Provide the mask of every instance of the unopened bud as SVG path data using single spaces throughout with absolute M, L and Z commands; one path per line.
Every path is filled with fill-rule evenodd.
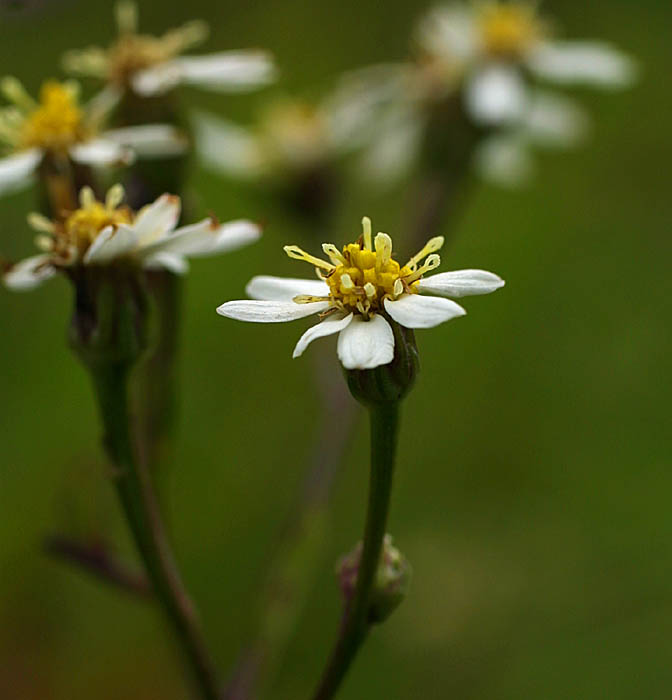
M 392 538 L 389 534 L 385 536 L 381 558 L 376 575 L 370 603 L 369 618 L 370 623 L 380 623 L 387 619 L 403 600 L 407 593 L 409 587 L 412 571 L 408 561 L 392 543 Z M 340 561 L 337 568 L 337 573 L 342 594 L 347 604 L 353 597 L 356 586 L 362 551 L 361 541 L 351 553 L 344 556 Z

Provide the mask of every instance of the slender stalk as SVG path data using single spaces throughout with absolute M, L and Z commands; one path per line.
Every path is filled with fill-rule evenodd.
M 399 401 L 370 404 L 371 448 L 371 465 L 368 506 L 362 552 L 354 595 L 345 616 L 339 637 L 317 690 L 313 696 L 313 700 L 328 700 L 334 697 L 367 635 L 370 628 L 369 616 L 371 596 L 381 556 L 389 508 L 398 430 Z
M 182 583 L 166 534 L 148 472 L 136 458 L 134 442 L 131 434 L 128 407 L 129 403 L 127 387 L 129 370 L 126 365 L 104 363 L 91 370 L 105 432 L 105 447 L 116 470 L 114 477 L 118 496 L 139 553 L 144 563 L 158 601 L 162 607 L 188 660 L 196 683 L 204 700 L 215 700 L 219 699 L 219 686 L 212 661 L 203 639 L 195 609 Z

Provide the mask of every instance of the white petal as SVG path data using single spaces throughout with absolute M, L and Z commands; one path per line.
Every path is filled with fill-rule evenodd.
M 389 364 L 394 359 L 394 337 L 392 329 L 383 316 L 376 314 L 367 321 L 360 316 L 356 316 L 339 335 L 337 347 L 337 354 L 344 368 L 349 369 L 372 369 L 381 365 Z
M 56 274 L 56 270 L 50 263 L 51 257 L 48 255 L 38 255 L 26 259 L 12 266 L 9 271 L 4 274 L 3 279 L 4 284 L 9 288 L 15 291 L 23 291 L 33 289 Z
M 143 267 L 147 269 L 166 269 L 176 274 L 181 275 L 186 273 L 189 268 L 188 262 L 181 255 L 160 251 L 143 259 Z
M 426 13 L 419 23 L 417 35 L 418 44 L 430 55 L 445 59 L 450 64 L 454 64 L 457 60 L 463 63 L 472 59 L 478 49 L 478 31 L 475 12 L 467 6 L 455 3 L 454 4 L 435 8 Z
M 486 180 L 503 187 L 515 188 L 526 184 L 531 178 L 534 168 L 527 142 L 518 135 L 497 135 L 487 138 L 478 146 L 474 158 L 474 165 L 480 176 Z
M 83 261 L 85 265 L 95 265 L 106 264 L 116 259 L 129 255 L 137 246 L 137 233 L 135 229 L 122 224 L 117 227 L 108 226 L 100 232 L 87 251 L 84 256 Z
M 227 302 L 216 309 L 219 314 L 229 318 L 244 321 L 266 323 L 271 323 L 291 321 L 324 311 L 329 307 L 329 302 L 314 302 L 303 304 L 298 304 L 294 302 L 278 301 L 242 300 Z
M 296 295 L 321 296 L 329 296 L 329 288 L 327 284 L 319 280 L 311 280 L 292 278 L 284 278 L 269 276 L 255 276 L 248 284 L 246 288 L 246 294 L 253 299 L 273 301 L 291 301 Z
M 161 94 L 171 90 L 177 86 L 181 80 L 181 74 L 180 67 L 175 59 L 158 64 L 153 67 L 138 72 L 133 76 L 132 83 L 135 92 L 144 97 Z
M 436 297 L 427 297 L 414 294 L 407 294 L 394 301 L 387 299 L 384 303 L 385 308 L 389 315 L 402 326 L 413 329 L 418 328 L 431 328 L 456 317 L 465 315 L 466 311 L 456 303 L 448 299 Z
M 531 53 L 528 60 L 529 66 L 540 78 L 564 84 L 579 83 L 592 84 L 607 88 L 622 88 L 631 85 L 637 77 L 637 68 L 635 62 L 629 57 L 605 42 L 575 41 L 545 43 Z
M 421 291 L 441 296 L 454 297 L 488 294 L 504 286 L 505 282 L 497 275 L 487 271 L 476 269 L 468 269 L 441 273 L 420 280 L 419 287 Z
M 250 131 L 228 121 L 211 116 L 204 113 L 198 113 L 193 117 L 196 150 L 200 160 L 207 167 L 230 176 L 239 177 L 255 177 L 262 173 L 263 166 L 263 158 L 256 140 Z
M 274 81 L 276 77 L 276 70 L 272 59 L 269 53 L 256 50 L 241 50 L 224 52 L 202 56 L 176 58 L 174 62 L 178 65 L 182 82 L 223 92 L 234 92 L 245 91 L 267 85 Z
M 73 146 L 70 150 L 73 159 L 81 163 L 97 167 L 112 165 L 125 165 L 133 162 L 133 152 L 129 149 L 113 140 L 103 137 Z
M 467 82 L 465 96 L 467 110 L 477 122 L 487 125 L 496 125 L 510 123 L 518 121 L 524 113 L 528 103 L 528 96 L 526 87 L 520 72 L 514 68 L 503 65 L 493 65 L 477 71 Z
M 42 157 L 42 152 L 38 149 L 32 149 L 21 152 L 0 159 L 0 194 L 6 194 L 23 188 L 29 185 L 33 179 L 35 171 Z
M 529 140 L 541 146 L 565 148 L 574 145 L 584 138 L 588 129 L 588 120 L 583 110 L 571 100 L 551 93 L 537 91 L 532 96 L 529 107 L 524 116 L 521 127 L 522 135 Z
M 348 326 L 353 319 L 353 313 L 344 317 L 340 316 L 329 316 L 323 321 L 308 329 L 300 338 L 293 352 L 293 358 L 299 357 L 313 340 L 340 332 Z
M 109 140 L 131 149 L 139 158 L 150 158 L 171 157 L 185 153 L 188 149 L 188 141 L 183 133 L 173 126 L 165 124 L 146 124 L 105 131 L 103 136 Z
M 214 255 L 233 250 L 256 240 L 261 236 L 260 226 L 248 220 L 232 221 L 222 225 L 218 225 L 208 218 L 198 223 L 180 228 L 160 238 L 142 251 L 142 255 L 152 255 L 160 251 L 186 256 L 197 257 Z
M 133 225 L 138 237 L 138 242 L 141 247 L 147 246 L 175 228 L 180 217 L 181 205 L 180 199 L 177 195 L 164 194 L 152 203 L 141 209 Z

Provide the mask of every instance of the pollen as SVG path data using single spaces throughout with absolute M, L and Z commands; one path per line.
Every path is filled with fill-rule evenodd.
M 323 251 L 330 258 L 330 262 L 314 257 L 296 246 L 286 246 L 285 251 L 289 257 L 312 264 L 318 276 L 326 282 L 330 294 L 323 298 L 310 297 L 310 301 L 329 300 L 332 307 L 326 313 L 336 309 L 349 313 L 354 311 L 367 319 L 373 314 L 383 312 L 385 299 L 394 300 L 405 294 L 417 293 L 419 281 L 425 273 L 436 268 L 440 263 L 440 258 L 436 251 L 440 249 L 444 241 L 443 237 L 433 238 L 403 266 L 393 257 L 392 240 L 386 233 L 379 233 L 373 238 L 371 232 L 371 220 L 365 216 L 362 222 L 363 232 L 357 242 L 348 244 L 340 251 L 334 244 L 323 244 Z M 297 297 L 294 301 L 305 304 L 306 299 Z
M 486 51 L 491 54 L 498 56 L 518 56 L 531 47 L 543 34 L 543 29 L 537 17 L 532 2 L 494 2 L 483 5 L 480 9 L 479 21 L 483 43 Z
M 26 115 L 20 130 L 20 144 L 24 147 L 38 147 L 53 151 L 64 151 L 74 144 L 84 140 L 86 136 L 84 122 L 84 114 L 78 103 L 78 92 L 74 84 L 49 81 L 44 84 L 41 89 L 39 102 Z

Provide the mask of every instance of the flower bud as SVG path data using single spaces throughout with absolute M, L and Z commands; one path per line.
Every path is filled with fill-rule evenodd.
M 129 367 L 136 363 L 148 346 L 149 340 L 149 305 L 140 270 L 132 266 L 113 265 L 109 266 L 82 266 L 72 269 L 69 274 L 75 288 L 75 306 L 71 320 L 69 336 L 70 345 L 83 363 L 92 369 L 106 365 L 115 365 Z
M 384 538 L 383 549 L 375 580 L 370 602 L 369 617 L 369 622 L 373 624 L 385 621 L 404 599 L 409 587 L 412 572 L 410 564 L 397 548 L 393 546 L 391 537 L 388 533 Z M 360 541 L 353 551 L 341 559 L 337 568 L 339 583 L 346 605 L 352 598 L 355 591 L 362 550 L 362 545 Z
M 388 321 L 393 330 L 395 343 L 394 357 L 391 363 L 379 366 L 373 369 L 358 370 L 344 370 L 349 389 L 356 400 L 365 405 L 398 401 L 405 397 L 413 386 L 419 369 L 419 358 L 413 331 L 400 325 L 388 317 Z

